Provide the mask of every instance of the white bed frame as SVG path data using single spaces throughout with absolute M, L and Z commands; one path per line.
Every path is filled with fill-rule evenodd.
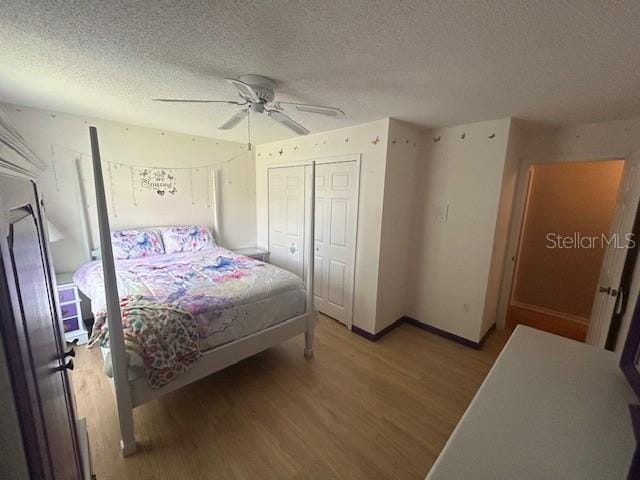
M 207 351 L 182 375 L 160 389 L 151 389 L 143 377 L 129 382 L 127 362 L 111 240 L 107 206 L 96 127 L 90 127 L 90 135 L 99 229 L 106 299 L 107 320 L 113 372 L 113 379 L 121 436 L 121 449 L 124 456 L 133 454 L 138 449 L 134 434 L 133 409 L 138 406 L 171 392 L 291 338 L 304 333 L 305 337 L 304 355 L 308 358 L 313 357 L 313 343 L 316 314 L 314 306 L 314 262 L 309 260 L 306 278 L 306 302 L 305 313 L 253 334 Z M 307 207 L 309 215 L 306 225 L 306 252 L 309 258 L 313 258 L 313 251 L 315 219 L 315 188 L 310 188 Z M 310 185 L 315 186 L 315 162 L 312 162 Z

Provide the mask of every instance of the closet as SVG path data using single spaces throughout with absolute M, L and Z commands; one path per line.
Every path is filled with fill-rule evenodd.
M 355 160 L 342 161 L 318 161 L 316 168 L 316 217 L 314 251 L 315 261 L 315 305 L 319 311 L 350 327 L 352 318 L 359 184 L 359 162 Z M 269 246 L 270 262 L 304 277 L 308 260 L 303 248 L 306 231 L 305 219 L 308 207 L 305 203 L 305 192 L 310 183 L 309 167 L 304 164 L 288 166 L 275 166 L 268 169 L 269 203 Z

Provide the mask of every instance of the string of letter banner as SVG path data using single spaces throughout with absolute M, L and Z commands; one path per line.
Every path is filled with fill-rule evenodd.
M 138 196 L 140 192 L 149 191 L 159 198 L 170 198 L 187 189 L 192 205 L 197 204 L 194 192 L 194 181 L 202 181 L 202 177 L 206 177 L 206 202 L 207 208 L 212 208 L 215 200 L 216 176 L 216 170 L 237 160 L 246 158 L 246 153 L 208 165 L 185 167 L 171 167 L 147 165 L 139 165 L 114 161 L 102 158 L 102 163 L 106 165 L 105 174 L 105 182 L 109 188 L 109 200 L 112 216 L 117 217 L 115 197 L 116 188 L 125 181 L 129 184 L 132 206 L 138 206 Z M 80 159 L 82 163 L 91 161 L 91 155 L 66 147 L 52 144 L 52 171 L 57 191 L 60 191 L 57 163 L 62 150 L 71 153 L 73 159 Z M 187 183 L 181 178 L 180 186 L 178 183 L 178 177 L 182 177 L 185 172 L 187 176 Z M 127 171 L 126 180 L 120 172 Z

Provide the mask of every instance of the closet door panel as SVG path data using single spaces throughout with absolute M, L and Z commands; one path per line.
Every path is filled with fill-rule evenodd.
M 357 179 L 357 165 L 355 161 L 316 164 L 316 230 L 315 243 L 316 271 L 321 270 L 321 276 L 316 275 L 316 281 L 323 283 L 320 288 L 316 287 L 316 309 L 347 325 L 352 313 L 354 258 L 356 236 L 358 184 Z
M 299 276 L 303 277 L 304 245 L 304 212 L 305 208 L 304 185 L 304 167 L 269 168 L 268 178 L 269 182 L 269 242 L 270 262 Z

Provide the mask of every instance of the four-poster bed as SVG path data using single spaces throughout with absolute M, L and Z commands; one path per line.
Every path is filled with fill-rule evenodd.
M 129 374 L 121 305 L 118 289 L 118 276 L 112 248 L 112 240 L 102 170 L 97 131 L 95 127 L 90 127 L 90 134 L 99 229 L 105 306 L 112 374 L 119 420 L 122 453 L 126 456 L 136 451 L 132 412 L 134 408 L 168 393 L 300 334 L 305 334 L 304 356 L 309 357 L 313 356 L 313 340 L 316 317 L 314 305 L 314 262 L 309 260 L 304 288 L 304 312 L 262 329 L 202 352 L 198 359 L 181 375 L 158 388 L 152 388 L 144 376 L 131 378 Z M 310 187 L 307 202 L 308 220 L 306 224 L 306 258 L 313 258 L 315 215 L 315 189 Z M 315 186 L 315 162 L 312 162 L 310 185 Z

